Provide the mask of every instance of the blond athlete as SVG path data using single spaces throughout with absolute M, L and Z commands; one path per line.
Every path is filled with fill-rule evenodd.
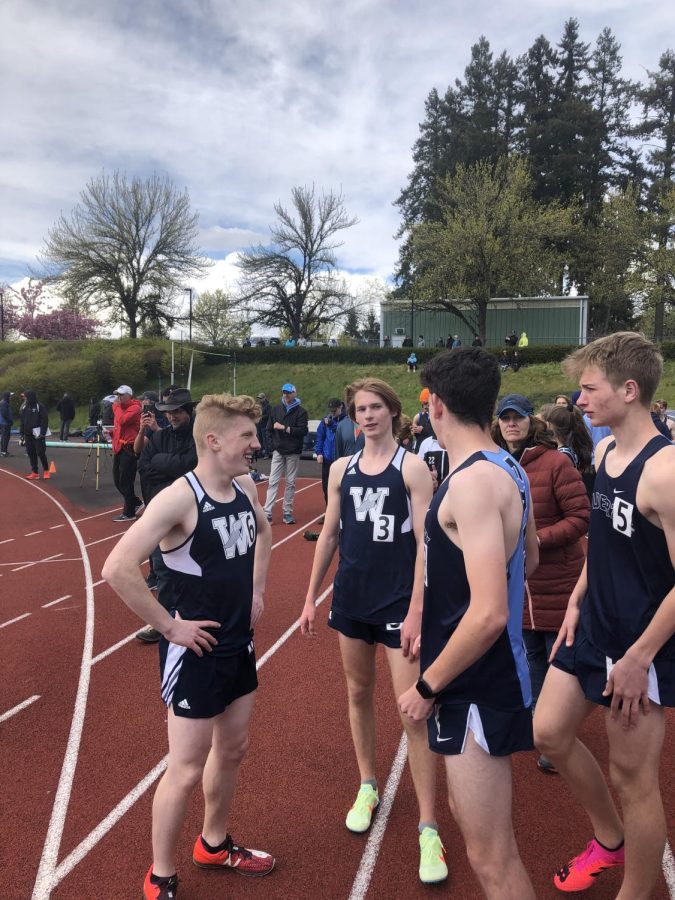
M 587 563 L 570 598 L 567 613 L 551 656 L 552 660 L 536 710 L 534 725 L 537 748 L 551 759 L 590 818 L 594 836 L 585 850 L 556 872 L 553 883 L 563 892 L 576 892 L 590 887 L 605 869 L 626 864 L 618 900 L 646 900 L 651 897 L 660 872 L 666 836 L 666 826 L 658 779 L 660 757 L 664 736 L 664 707 L 675 707 L 675 447 L 655 428 L 649 408 L 661 376 L 663 362 L 656 347 L 639 334 L 624 332 L 604 337 L 570 355 L 562 367 L 568 376 L 578 378 L 581 391 L 578 404 L 594 426 L 610 426 L 612 434 L 596 448 L 597 474 L 593 492 Z M 622 823 L 596 760 L 576 735 L 584 719 L 598 705 L 604 705 L 611 781 L 621 801 Z
M 365 434 L 365 447 L 350 457 L 338 458 L 330 469 L 325 523 L 318 541 L 301 622 L 302 634 L 315 635 L 315 605 L 324 578 L 339 543 L 340 559 L 335 581 L 329 623 L 337 632 L 348 691 L 349 718 L 361 784 L 356 799 L 346 818 L 346 827 L 357 834 L 367 831 L 379 800 L 375 768 L 375 716 L 374 705 L 376 644 L 384 645 L 396 697 L 416 682 L 420 666 L 414 646 L 420 632 L 423 594 L 423 522 L 432 493 L 430 472 L 422 460 L 398 445 L 396 438 L 401 415 L 401 402 L 390 386 L 376 378 L 366 378 L 349 385 L 345 394 L 348 413 Z M 447 868 L 435 818 L 435 761 L 427 746 L 425 724 L 402 719 L 408 739 L 408 754 L 419 807 L 420 880 L 428 884 L 446 879 Z
M 205 801 L 204 826 L 193 847 L 193 863 L 204 868 L 231 868 L 246 875 L 266 875 L 276 862 L 269 854 L 236 846 L 227 830 L 228 813 L 246 746 L 257 681 L 252 632 L 263 611 L 263 593 L 271 546 L 271 532 L 247 469 L 260 446 L 255 432 L 260 409 L 252 398 L 209 394 L 199 403 L 193 428 L 199 462 L 195 469 L 154 497 L 141 520 L 124 535 L 106 561 L 102 575 L 138 617 L 161 633 L 160 650 L 163 701 L 168 707 L 169 764 L 155 794 L 153 806 L 153 862 L 143 883 L 145 900 L 174 900 L 177 888 L 175 852 L 190 795 L 201 777 Z M 171 614 L 159 604 L 146 585 L 139 566 L 158 543 L 170 575 Z

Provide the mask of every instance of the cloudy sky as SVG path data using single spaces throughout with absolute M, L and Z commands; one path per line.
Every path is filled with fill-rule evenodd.
M 352 273 L 389 278 L 396 261 L 398 214 L 392 204 L 406 180 L 426 96 L 434 85 L 441 91 L 464 71 L 472 44 L 484 33 L 496 55 L 504 50 L 515 56 L 526 50 L 540 33 L 557 44 L 566 18 L 578 17 L 584 40 L 591 42 L 608 25 L 622 45 L 625 75 L 637 79 L 657 67 L 660 53 L 675 43 L 675 4 L 670 0 L 582 0 L 502 0 L 341 0 L 73 0 L 1 0 L 0 5 L 0 281 L 15 282 L 28 273 L 49 229 L 61 212 L 69 213 L 87 181 L 104 170 L 144 176 L 154 171 L 168 174 L 180 188 L 187 188 L 201 219 L 201 244 L 206 254 L 222 262 L 212 269 L 211 280 L 229 272 L 235 250 L 266 239 L 275 201 L 287 204 L 293 184 L 343 191 L 348 212 L 359 219 L 338 254 L 341 268 Z

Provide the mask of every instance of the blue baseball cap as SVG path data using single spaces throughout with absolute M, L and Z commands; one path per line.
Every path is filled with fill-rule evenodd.
M 525 396 L 518 394 L 509 394 L 499 402 L 496 413 L 497 417 L 501 417 L 506 411 L 515 411 L 519 416 L 526 417 L 533 415 L 534 411 L 532 404 Z
M 296 390 L 295 386 L 291 383 L 285 383 L 282 387 L 282 393 L 287 392 L 285 393 L 296 392 Z

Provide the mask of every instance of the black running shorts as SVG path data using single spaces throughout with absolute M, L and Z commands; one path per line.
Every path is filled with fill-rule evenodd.
M 331 609 L 328 621 L 329 626 L 349 638 L 362 640 L 371 645 L 377 643 L 382 644 L 393 649 L 400 649 L 401 645 L 400 634 L 402 623 L 371 624 L 349 618 Z
M 612 667 L 618 658 L 613 660 L 606 655 L 589 641 L 580 622 L 572 648 L 562 644 L 551 664 L 560 670 L 576 677 L 587 700 L 606 707 L 611 706 L 611 697 L 604 697 L 603 693 Z M 649 668 L 648 677 L 648 692 L 650 701 L 665 707 L 675 707 L 675 659 L 661 659 L 657 657 Z
M 201 658 L 191 650 L 168 642 L 162 637 L 160 650 L 161 696 L 167 707 L 171 706 L 176 716 L 191 718 L 211 718 L 219 715 L 238 698 L 255 691 L 258 685 L 253 641 L 235 655 L 227 656 L 217 656 L 207 651 Z
M 481 704 L 466 703 L 462 704 L 436 704 L 427 722 L 429 746 L 433 752 L 444 755 L 457 755 L 463 753 L 469 730 L 473 735 L 475 740 L 489 756 L 506 756 L 519 751 L 534 750 L 531 707 L 518 710 L 501 710 Z

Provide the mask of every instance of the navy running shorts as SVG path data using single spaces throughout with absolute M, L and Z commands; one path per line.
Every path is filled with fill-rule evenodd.
M 488 755 L 499 757 L 510 755 L 515 752 L 534 750 L 531 707 L 518 710 L 501 710 L 481 704 L 467 703 L 461 704 L 435 704 L 431 715 L 427 721 L 429 747 L 431 751 L 443 755 L 457 755 L 463 753 L 469 730 L 476 741 Z
M 400 633 L 402 622 L 379 624 L 373 624 L 351 619 L 332 609 L 330 610 L 328 621 L 329 626 L 349 638 L 362 640 L 371 645 L 377 643 L 393 649 L 401 649 Z
M 191 718 L 212 718 L 220 714 L 237 699 L 256 690 L 258 686 L 255 653 L 253 641 L 235 655 L 219 656 L 207 652 L 200 658 L 190 649 L 171 643 L 162 638 L 160 644 L 161 697 L 166 706 L 172 708 L 176 716 Z
M 618 659 L 611 659 L 591 643 L 580 622 L 572 648 L 562 644 L 551 664 L 560 670 L 576 677 L 587 700 L 606 707 L 611 706 L 611 697 L 602 696 L 611 668 Z M 657 657 L 650 667 L 648 674 L 649 685 L 648 690 L 649 699 L 656 704 L 665 707 L 675 707 L 675 659 L 661 659 Z

